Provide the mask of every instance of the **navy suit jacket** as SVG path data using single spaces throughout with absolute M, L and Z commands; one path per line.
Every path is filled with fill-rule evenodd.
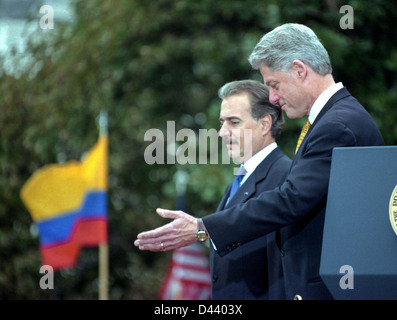
M 210 264 L 212 283 L 212 299 L 217 300 L 248 299 L 248 300 L 259 299 L 282 299 L 284 294 L 284 288 L 282 280 L 282 271 L 280 255 L 275 243 L 275 233 L 273 232 L 248 242 L 240 246 L 224 257 L 220 257 L 215 251 L 212 245 L 210 247 Z M 262 161 L 237 191 L 227 205 L 226 204 L 231 188 L 231 183 L 227 188 L 217 210 L 233 207 L 237 204 L 243 203 L 257 196 L 264 191 L 273 189 L 279 186 L 284 182 L 289 170 L 292 161 L 286 156 L 282 154 L 279 148 L 276 148 Z
M 333 147 L 380 146 L 384 145 L 383 139 L 377 127 L 370 116 L 357 100 L 349 94 L 346 88 L 342 88 L 332 96 L 314 121 L 294 158 L 289 175 L 280 188 L 264 192 L 259 196 L 244 203 L 204 217 L 203 221 L 212 239 L 217 247 L 217 253 L 222 256 L 230 253 L 242 244 L 277 230 L 277 242 L 281 257 L 287 299 L 292 299 L 298 294 L 304 299 L 333 299 L 319 275 L 324 221 L 331 162 Z

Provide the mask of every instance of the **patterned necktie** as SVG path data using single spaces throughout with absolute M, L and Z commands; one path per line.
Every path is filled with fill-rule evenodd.
M 244 167 L 242 166 L 239 170 L 233 181 L 230 193 L 226 204 L 230 201 L 240 186 L 240 184 L 246 173 L 246 171 Z
M 310 120 L 307 120 L 304 125 L 301 132 L 296 148 L 295 154 L 297 153 L 302 142 L 309 129 L 311 125 L 309 121 Z

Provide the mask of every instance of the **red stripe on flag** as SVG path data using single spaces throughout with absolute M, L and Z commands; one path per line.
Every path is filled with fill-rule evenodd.
M 96 220 L 88 220 L 84 221 L 80 220 L 76 225 L 69 242 L 47 247 L 40 247 L 43 265 L 50 265 L 54 270 L 58 270 L 62 268 L 66 268 L 73 267 L 77 261 L 77 260 L 81 247 L 87 246 L 87 247 L 100 245 L 99 244 L 107 241 L 107 219 L 100 219 Z
M 196 243 L 188 247 L 174 250 L 171 263 L 167 271 L 166 276 L 159 291 L 159 299 L 168 300 L 209 300 L 211 297 L 211 284 L 209 264 L 207 255 L 204 253 L 203 248 L 200 244 Z

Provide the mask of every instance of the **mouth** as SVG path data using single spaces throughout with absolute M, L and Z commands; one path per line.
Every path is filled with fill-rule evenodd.
M 229 149 L 235 148 L 234 147 L 237 143 L 233 141 L 224 141 L 224 143 L 227 147 Z

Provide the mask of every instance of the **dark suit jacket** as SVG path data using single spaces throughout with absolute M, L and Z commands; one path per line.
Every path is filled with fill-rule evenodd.
M 216 253 L 212 245 L 210 247 L 210 265 L 212 281 L 212 299 L 217 300 L 246 299 L 281 299 L 284 294 L 284 288 L 282 280 L 282 271 L 280 255 L 275 242 L 275 233 L 273 232 L 241 245 L 228 255 L 221 257 Z M 239 189 L 227 205 L 226 208 L 234 207 L 237 204 L 243 203 L 257 196 L 264 191 L 273 189 L 279 186 L 284 182 L 289 170 L 292 161 L 287 157 L 281 153 L 280 149 L 276 148 L 261 162 Z M 224 210 L 231 188 L 231 183 L 227 188 L 217 210 Z
M 321 279 L 319 273 L 324 221 L 332 153 L 333 147 L 376 146 L 384 145 L 383 139 L 377 127 L 370 116 L 355 98 L 350 95 L 346 88 L 342 88 L 332 96 L 313 123 L 292 163 L 291 170 L 286 180 L 280 188 L 264 192 L 258 197 L 236 206 L 213 214 L 203 218 L 204 223 L 212 239 L 217 247 L 217 253 L 222 256 L 230 253 L 242 244 L 277 230 L 277 241 L 282 261 L 287 299 L 293 299 L 295 295 L 300 295 L 304 299 L 332 299 L 331 295 Z

